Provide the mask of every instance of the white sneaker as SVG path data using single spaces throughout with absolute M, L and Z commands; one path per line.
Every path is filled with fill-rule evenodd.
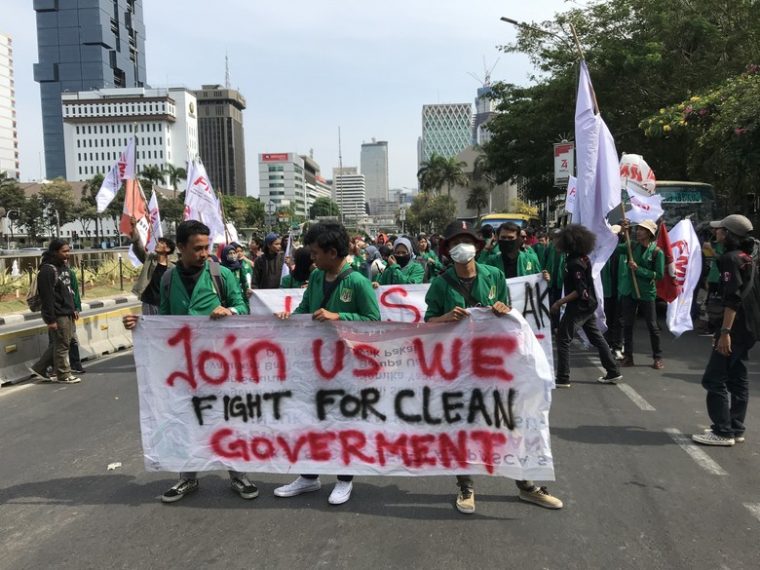
M 329 497 L 328 502 L 332 505 L 338 505 L 346 503 L 350 498 L 352 490 L 352 481 L 337 481 L 335 486 Z
M 615 360 L 621 361 L 624 359 L 624 355 L 621 349 L 615 349 L 614 352 L 613 357 L 614 355 Z
M 274 490 L 274 495 L 278 497 L 293 497 L 305 493 L 319 490 L 321 486 L 319 479 L 308 479 L 300 476 L 290 484 L 279 487 Z
M 718 435 L 711 431 L 706 433 L 692 435 L 692 440 L 697 443 L 704 445 L 715 446 L 731 446 L 735 445 L 735 439 L 732 437 L 725 437 Z
M 624 377 L 619 373 L 609 373 L 604 376 L 597 379 L 598 382 L 604 384 L 615 384 Z
M 734 439 L 736 443 L 745 443 L 746 439 L 744 435 L 740 436 L 734 436 Z M 703 433 L 707 434 L 708 433 L 712 433 L 712 429 L 711 428 L 708 428 L 704 429 Z

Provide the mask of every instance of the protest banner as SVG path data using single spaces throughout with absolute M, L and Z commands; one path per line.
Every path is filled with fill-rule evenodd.
M 552 373 L 554 369 L 551 331 L 551 320 L 549 314 L 548 284 L 540 273 L 506 280 L 510 295 L 511 306 L 525 317 L 544 351 Z M 375 290 L 379 301 L 382 321 L 419 323 L 423 322 L 427 306 L 424 300 L 429 284 L 399 285 L 382 286 Z M 250 313 L 254 315 L 267 316 L 283 311 L 292 312 L 301 302 L 305 289 L 257 289 L 249 299 Z
M 315 322 L 306 314 L 286 321 L 243 316 L 214 321 L 205 317 L 142 316 L 134 334 L 143 450 L 147 470 L 194 471 L 229 469 L 262 473 L 339 473 L 361 475 L 420 475 L 487 474 L 520 479 L 554 480 L 548 421 L 552 376 L 547 361 L 525 319 L 516 313 L 498 319 L 488 308 L 478 308 L 467 321 L 421 325 L 381 322 Z

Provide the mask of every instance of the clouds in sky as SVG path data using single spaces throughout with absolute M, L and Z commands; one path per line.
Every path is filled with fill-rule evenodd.
M 530 68 L 525 56 L 500 54 L 495 47 L 515 38 L 515 29 L 498 20 L 503 15 L 522 20 L 545 20 L 568 6 L 561 0 L 504 1 L 388 0 L 377 2 L 338 0 L 309 1 L 215 0 L 143 0 L 148 81 L 151 86 L 183 85 L 194 90 L 203 84 L 224 83 L 224 53 L 229 55 L 232 87 L 238 88 L 247 100 L 245 120 L 248 193 L 258 194 L 257 154 L 261 152 L 312 152 L 328 178 L 338 159 L 337 128 L 341 126 L 344 165 L 359 165 L 360 144 L 373 138 L 389 141 L 390 187 L 416 186 L 417 141 L 421 128 L 421 106 L 426 103 L 473 102 L 478 84 L 467 72 L 483 75 L 483 56 L 490 65 L 500 57 L 492 78 L 525 84 Z M 33 80 L 32 66 L 37 60 L 35 14 L 29 0 L 5 0 L 2 30 L 13 36 L 22 179 L 39 179 L 42 138 L 38 85 Z

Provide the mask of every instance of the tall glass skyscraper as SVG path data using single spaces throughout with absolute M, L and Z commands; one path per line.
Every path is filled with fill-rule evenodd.
M 46 172 L 47 179 L 66 175 L 61 96 L 62 92 L 75 92 L 106 88 L 145 87 L 146 77 L 142 0 L 34 0 L 33 6 L 36 13 L 39 63 L 34 65 L 34 78 L 40 85 Z
M 364 143 L 361 145 L 360 166 L 361 174 L 365 175 L 366 191 L 366 197 L 367 201 L 381 200 L 387 201 L 389 188 L 388 177 L 388 145 L 387 141 L 377 141 L 373 138 L 371 143 Z

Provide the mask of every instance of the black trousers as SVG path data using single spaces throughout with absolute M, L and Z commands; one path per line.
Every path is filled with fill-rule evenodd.
M 662 358 L 660 338 L 660 330 L 657 322 L 655 300 L 650 301 L 635 299 L 629 295 L 621 297 L 621 304 L 624 324 L 623 328 L 624 332 L 624 352 L 626 356 L 633 356 L 633 331 L 635 323 L 635 318 L 638 310 L 644 315 L 649 332 L 653 359 L 657 359 Z
M 708 414 L 711 420 L 713 432 L 724 437 L 733 437 L 743 435 L 745 430 L 744 422 L 748 406 L 749 390 L 748 373 L 746 363 L 748 359 L 748 353 L 754 342 L 742 342 L 732 335 L 732 353 L 727 357 L 713 350 L 703 375 L 702 384 L 707 392 L 706 401 Z
M 591 344 L 597 348 L 600 360 L 608 375 L 619 375 L 619 367 L 613 357 L 610 348 L 598 328 L 594 312 L 579 312 L 569 304 L 560 322 L 556 338 L 557 354 L 556 381 L 560 383 L 567 383 L 570 379 L 570 345 L 578 328 L 582 328 Z
M 622 350 L 623 346 L 623 323 L 621 305 L 620 299 L 616 297 L 605 297 L 604 302 L 604 306 L 606 321 L 608 329 L 604 336 L 611 350 Z
M 337 480 L 345 482 L 349 482 L 353 480 L 354 476 L 346 475 L 337 475 Z M 303 478 L 312 480 L 316 479 L 320 476 L 318 475 L 301 475 Z

